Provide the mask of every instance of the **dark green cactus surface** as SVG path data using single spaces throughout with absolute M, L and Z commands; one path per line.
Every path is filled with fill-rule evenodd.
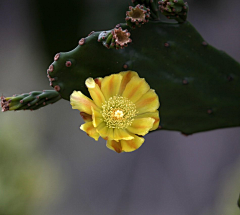
M 133 2 L 140 4 L 145 2 L 144 8 L 150 6 L 152 18 L 149 22 L 145 24 L 140 28 L 131 29 L 134 25 L 118 24 L 114 29 L 104 32 L 93 32 L 88 36 L 80 40 L 78 46 L 70 52 L 57 54 L 54 59 L 48 70 L 48 76 L 50 83 L 63 99 L 69 100 L 71 93 L 75 90 L 81 90 L 85 95 L 89 95 L 85 84 L 85 80 L 90 77 L 94 78 L 101 77 L 122 71 L 131 70 L 135 71 L 148 82 L 152 89 L 155 89 L 159 97 L 161 105 L 160 110 L 160 125 L 159 129 L 180 131 L 183 133 L 188 134 L 220 128 L 240 126 L 240 64 L 225 53 L 216 49 L 207 43 L 189 22 L 184 22 L 187 16 L 185 13 L 189 8 L 181 1 L 182 7 L 176 7 L 173 14 L 168 18 L 175 18 L 179 23 L 169 23 L 153 20 L 157 18 L 156 7 L 157 1 L 139 1 Z M 163 8 L 174 9 L 176 1 L 170 1 L 167 0 L 159 2 L 160 10 L 163 14 L 168 12 Z
M 130 70 L 137 71 L 140 77 L 144 77 L 146 80 L 159 96 L 161 105 L 160 109 L 161 125 L 161 129 L 180 131 L 187 134 L 219 128 L 238 126 L 240 125 L 240 65 L 225 53 L 207 44 L 204 40 L 189 22 L 172 24 L 155 21 L 151 21 L 142 28 L 138 28 L 131 32 L 132 43 L 126 48 L 118 50 L 114 49 L 108 49 L 98 42 L 98 35 L 102 32 L 96 32 L 85 38 L 80 45 L 70 52 L 60 54 L 59 58 L 51 65 L 49 74 L 56 80 L 52 82 L 63 98 L 69 100 L 71 93 L 75 90 L 79 90 L 88 95 L 87 89 L 85 86 L 85 80 L 89 77 L 98 78 L 125 70 Z

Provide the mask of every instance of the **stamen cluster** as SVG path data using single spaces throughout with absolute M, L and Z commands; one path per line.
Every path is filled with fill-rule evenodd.
M 105 122 L 108 128 L 114 128 L 121 129 L 126 128 L 131 125 L 137 112 L 136 109 L 136 105 L 130 100 L 124 97 L 120 96 L 116 96 L 110 97 L 109 100 L 104 103 L 102 107 L 102 115 Z

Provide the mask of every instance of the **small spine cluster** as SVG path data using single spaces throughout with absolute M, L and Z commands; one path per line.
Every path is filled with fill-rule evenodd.
M 164 15 L 169 19 L 174 19 L 180 23 L 182 23 L 186 21 L 189 7 L 186 1 L 185 4 L 183 0 L 162 0 L 158 2 L 159 6 L 159 9 L 163 15 Z
M 123 30 L 119 25 L 112 30 L 108 31 L 104 31 L 99 34 L 98 38 L 98 42 L 102 42 L 103 45 L 108 48 L 113 48 L 117 49 L 117 50 L 121 48 L 121 49 L 128 46 L 128 44 L 132 42 L 132 41 L 130 38 L 130 34 L 127 29 Z
M 150 9 L 145 7 L 146 6 L 142 5 L 138 4 L 138 5 L 134 7 L 130 6 L 129 7 L 129 11 L 126 12 L 126 17 L 125 19 L 128 26 L 132 28 L 141 27 L 141 25 L 142 25 L 149 21 L 150 15 Z
M 2 110 L 3 112 L 11 110 L 35 110 L 45 106 L 49 104 L 52 104 L 56 102 L 61 99 L 61 97 L 59 93 L 54 90 L 47 90 L 43 91 L 34 91 L 32 92 L 19 95 L 15 95 L 11 97 L 6 97 L 2 96 L 1 99 L 1 104 Z

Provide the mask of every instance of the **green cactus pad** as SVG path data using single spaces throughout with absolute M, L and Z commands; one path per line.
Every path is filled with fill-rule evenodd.
M 157 21 L 151 21 L 143 28 L 139 28 L 130 32 L 133 41 L 127 48 L 118 50 L 114 49 L 107 49 L 98 42 L 98 37 L 101 32 L 96 32 L 83 39 L 85 41 L 79 45 L 72 51 L 65 53 L 60 53 L 60 57 L 51 65 L 49 69 L 52 77 L 56 77 L 56 80 L 52 83 L 54 88 L 61 94 L 62 98 L 69 100 L 71 93 L 75 90 L 79 90 L 88 95 L 87 89 L 85 86 L 85 80 L 89 77 L 98 78 L 125 70 L 132 70 L 138 72 L 139 76 L 145 78 L 146 80 L 159 96 L 161 104 L 160 111 L 161 124 L 160 129 L 181 131 L 186 134 L 226 127 L 240 126 L 240 101 L 239 97 L 240 93 L 240 65 L 233 59 L 225 53 L 207 44 L 201 36 L 188 21 L 182 24 L 174 23 L 164 23 Z

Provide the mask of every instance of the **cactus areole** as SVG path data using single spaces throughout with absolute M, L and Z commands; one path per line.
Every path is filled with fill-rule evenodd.
M 76 48 L 69 52 L 56 54 L 53 63 L 48 67 L 47 74 L 51 85 L 55 90 L 43 92 L 38 92 L 1 98 L 2 111 L 29 109 L 34 110 L 57 101 L 61 98 L 68 100 L 73 91 L 80 91 L 87 95 L 89 95 L 84 81 L 90 77 L 95 79 L 123 71 L 135 71 L 146 80 L 159 97 L 160 103 L 160 125 L 158 129 L 179 131 L 185 134 L 189 134 L 221 128 L 240 126 L 240 64 L 224 52 L 218 50 L 207 43 L 191 24 L 187 21 L 188 5 L 181 0 L 163 0 L 159 1 L 135 0 L 126 13 L 126 23 L 118 24 L 113 29 L 99 32 L 91 32 L 87 37 L 80 39 Z M 159 20 L 159 12 L 171 19 L 175 19 L 176 23 L 163 22 Z

